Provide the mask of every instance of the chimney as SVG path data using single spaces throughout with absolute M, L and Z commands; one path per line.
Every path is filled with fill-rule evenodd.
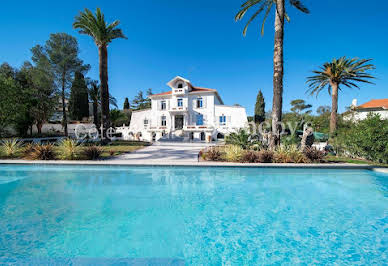
M 351 109 L 355 109 L 353 108 L 357 107 L 357 99 L 354 99 L 352 100 Z

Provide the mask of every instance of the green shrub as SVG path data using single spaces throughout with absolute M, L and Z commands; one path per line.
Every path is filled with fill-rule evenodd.
M 1 148 L 2 154 L 3 152 L 6 157 L 15 157 L 17 153 L 21 150 L 22 145 L 21 141 L 20 143 L 17 139 L 10 139 L 8 140 L 3 140 L 1 143 Z
M 273 162 L 274 158 L 274 152 L 272 151 L 267 150 L 263 150 L 259 152 L 259 155 L 258 162 L 263 163 L 269 163 Z
M 243 153 L 241 160 L 241 162 L 248 163 L 254 163 L 258 161 L 259 159 L 259 152 L 251 150 L 248 150 Z
M 225 139 L 225 143 L 228 144 L 232 145 L 236 145 L 242 148 L 242 149 L 246 149 L 253 148 L 258 149 L 261 147 L 261 143 L 256 137 L 252 135 L 247 131 L 243 129 L 241 129 L 236 133 L 232 133 L 226 136 Z
M 231 162 L 240 162 L 242 158 L 244 151 L 240 146 L 236 145 L 228 145 L 226 146 L 225 147 L 225 152 L 224 157 L 226 161 Z
M 72 160 L 77 159 L 80 148 L 80 146 L 76 140 L 69 139 L 65 139 L 60 142 L 58 147 L 59 155 L 60 158 L 66 160 Z
M 344 137 L 344 142 L 346 147 L 346 151 L 351 155 L 355 157 L 360 157 L 380 163 L 388 163 L 388 119 L 383 119 L 378 115 L 373 115 L 369 114 L 367 118 L 356 123 L 347 133 Z
M 95 160 L 99 158 L 103 152 L 103 148 L 99 146 L 88 146 L 83 149 L 82 153 L 86 159 L 91 160 Z
M 27 159 L 38 160 L 53 160 L 57 157 L 56 156 L 54 149 L 54 145 L 50 144 L 45 144 L 47 145 L 34 145 L 33 150 L 28 154 Z

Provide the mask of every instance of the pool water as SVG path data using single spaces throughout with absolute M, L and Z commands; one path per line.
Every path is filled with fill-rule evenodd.
M 187 265 L 203 265 L 302 264 L 387 264 L 388 230 L 388 175 L 366 170 L 348 170 L 249 168 L 143 167 L 100 166 L 0 165 L 0 258 L 3 262 L 18 259 L 55 258 L 130 258 L 154 259 L 159 258 L 184 260 Z

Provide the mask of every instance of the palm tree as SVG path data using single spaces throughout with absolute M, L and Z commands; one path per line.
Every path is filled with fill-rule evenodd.
M 85 8 L 85 10 L 75 17 L 75 21 L 73 24 L 73 28 L 78 29 L 80 34 L 85 34 L 91 36 L 98 48 L 99 56 L 99 71 L 101 87 L 101 122 L 105 130 L 110 126 L 110 118 L 108 79 L 108 65 L 107 56 L 108 58 L 107 48 L 108 44 L 112 42 L 112 40 L 119 38 L 127 39 L 120 28 L 116 28 L 120 23 L 118 19 L 109 24 L 106 22 L 103 14 L 99 8 L 96 9 L 96 14 L 94 15 L 89 9 Z M 104 129 L 103 138 L 106 136 Z
M 330 133 L 334 133 L 337 128 L 338 92 L 341 90 L 340 85 L 350 88 L 354 87 L 359 89 L 359 87 L 356 83 L 360 82 L 374 84 L 367 80 L 375 78 L 370 74 L 366 72 L 369 70 L 375 69 L 374 65 L 369 63 L 373 59 L 361 59 L 355 58 L 349 59 L 345 57 L 342 57 L 338 59 L 334 59 L 330 62 L 325 63 L 320 68 L 320 70 L 313 71 L 314 75 L 306 79 L 309 86 L 307 92 L 311 95 L 315 94 L 318 95 L 326 86 L 332 98 L 332 102 L 330 124 Z
M 100 87 L 97 80 L 95 80 L 87 79 L 88 91 L 90 101 L 92 101 L 93 107 L 93 116 L 94 120 L 93 122 L 96 126 L 98 128 L 100 127 L 98 119 L 98 106 L 101 105 L 101 101 L 100 97 L 101 95 L 100 91 Z M 115 107 L 118 108 L 117 102 L 116 98 L 109 94 L 109 103 Z
M 248 21 L 243 31 L 243 35 L 245 36 L 249 25 L 260 13 L 264 12 L 264 17 L 261 28 L 261 33 L 263 36 L 265 22 L 271 11 L 272 7 L 275 7 L 275 31 L 274 54 L 273 60 L 274 64 L 273 85 L 273 94 L 272 117 L 272 130 L 271 145 L 272 147 L 280 143 L 280 134 L 281 130 L 279 122 L 281 121 L 282 111 L 283 78 L 283 50 L 284 28 L 284 18 L 288 21 L 290 20 L 285 9 L 285 0 L 249 0 L 242 4 L 240 11 L 236 14 L 235 19 L 237 21 L 242 19 L 249 9 L 256 7 L 258 8 Z M 293 6 L 304 13 L 309 13 L 309 10 L 298 0 L 289 0 L 290 5 Z

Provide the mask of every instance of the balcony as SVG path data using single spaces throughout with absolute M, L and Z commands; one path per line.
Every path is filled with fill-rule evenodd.
M 187 125 L 183 127 L 183 130 L 186 131 L 213 131 L 214 127 L 210 125 Z
M 188 107 L 184 105 L 182 106 L 170 106 L 169 111 L 172 112 L 186 112 L 188 111 Z

